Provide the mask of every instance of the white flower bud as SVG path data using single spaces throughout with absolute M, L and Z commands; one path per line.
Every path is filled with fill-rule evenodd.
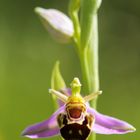
M 69 17 L 67 16 L 63 13 L 55 9 L 45 9 L 37 7 L 36 9 L 35 7 L 35 12 L 38 14 L 42 21 L 44 25 L 49 32 L 55 40 L 56 40 L 61 43 L 66 43 L 70 42 L 72 38 L 74 33 L 73 24 Z

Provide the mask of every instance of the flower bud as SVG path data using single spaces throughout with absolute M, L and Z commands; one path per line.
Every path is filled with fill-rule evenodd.
M 36 9 L 35 7 L 35 12 L 38 14 L 42 21 L 44 25 L 48 31 L 52 36 L 54 39 L 61 43 L 68 43 L 70 42 L 72 38 L 74 33 L 73 24 L 70 18 L 63 13 L 58 10 L 54 9 L 45 9 L 37 7 Z

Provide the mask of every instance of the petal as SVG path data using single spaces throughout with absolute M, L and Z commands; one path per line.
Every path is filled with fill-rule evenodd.
M 49 119 L 44 121 L 40 123 L 38 123 L 28 127 L 23 131 L 22 136 L 25 136 L 31 138 L 39 138 L 50 137 L 56 135 L 60 134 L 59 133 L 59 128 L 57 122 L 57 116 L 62 112 L 64 112 L 65 108 L 65 106 L 63 106 L 57 110 Z
M 62 89 L 59 91 L 67 96 L 70 96 L 71 94 L 71 89 L 69 88 L 63 88 L 65 89 Z M 59 107 L 64 106 L 62 105 L 66 104 L 59 99 L 58 100 Z
M 134 132 L 135 130 L 135 128 L 131 125 L 126 122 L 112 117 L 98 113 L 97 111 L 90 107 L 88 107 L 87 110 L 87 112 L 95 116 L 95 124 L 94 124 L 92 129 L 95 133 L 104 134 L 124 134 L 130 132 Z

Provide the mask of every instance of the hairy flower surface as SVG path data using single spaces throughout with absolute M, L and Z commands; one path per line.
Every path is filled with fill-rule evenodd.
M 97 96 L 102 93 L 99 91 L 99 92 L 82 97 L 80 94 L 80 90 L 79 85 L 81 86 L 77 79 L 75 78 L 72 83 L 71 89 L 72 90 L 68 89 L 63 90 L 63 92 L 57 91 L 50 89 L 50 93 L 52 93 L 56 95 L 61 101 L 58 109 L 55 113 L 54 112 L 50 118 L 40 123 L 35 124 L 28 127 L 23 131 L 22 136 L 25 136 L 31 138 L 41 138 L 50 137 L 58 135 L 60 135 L 65 139 L 71 139 L 73 138 L 78 140 L 82 140 L 87 138 L 92 132 L 100 134 L 123 134 L 136 131 L 135 130 L 135 128 L 131 125 L 124 121 L 105 115 L 102 114 L 98 112 L 94 109 L 90 107 L 88 101 L 97 97 Z

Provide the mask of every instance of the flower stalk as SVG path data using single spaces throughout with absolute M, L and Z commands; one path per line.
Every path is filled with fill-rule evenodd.
M 99 79 L 98 60 L 98 20 L 97 13 L 101 3 L 101 0 L 81 0 L 81 2 L 79 3 L 79 7 L 76 4 L 78 4 L 79 0 L 73 1 L 75 0 L 71 0 L 70 2 L 70 6 L 68 7 L 78 7 L 76 11 L 75 9 L 77 8 L 69 8 L 69 12 L 73 23 L 75 33 L 74 40 L 76 44 L 76 48 L 78 48 L 78 53 L 81 65 L 83 82 L 82 81 L 83 87 L 84 87 L 83 92 L 87 94 L 88 93 L 96 93 L 99 89 Z M 91 102 L 91 107 L 96 108 L 96 105 L 97 99 Z M 78 16 L 79 8 L 80 7 L 81 12 L 80 15 L 80 22 Z M 95 135 L 94 133 L 91 137 L 92 140 L 95 140 Z
M 80 0 L 70 0 L 69 7 L 69 14 L 73 23 L 74 31 L 74 36 L 73 37 L 76 44 L 77 49 L 81 49 L 79 48 L 80 46 L 80 33 L 81 31 L 80 26 L 78 13 L 80 8 Z

